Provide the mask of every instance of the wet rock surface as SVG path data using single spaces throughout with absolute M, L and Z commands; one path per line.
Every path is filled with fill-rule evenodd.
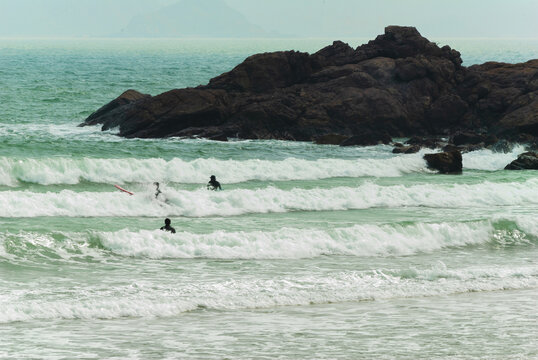
M 504 168 L 507 170 L 538 170 L 538 152 L 527 152 L 518 156 L 518 158 Z
M 453 151 L 429 154 L 424 155 L 424 159 L 426 160 L 427 164 L 430 169 L 438 170 L 440 173 L 447 174 L 458 174 L 462 172 L 462 156 L 460 152 L 456 150 Z

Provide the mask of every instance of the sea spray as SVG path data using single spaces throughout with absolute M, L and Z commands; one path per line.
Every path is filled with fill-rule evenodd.
M 504 169 L 506 165 L 507 165 L 517 158 L 521 153 L 525 152 L 525 146 L 521 145 L 517 145 L 512 148 L 512 150 L 506 153 L 500 152 L 494 152 L 489 149 L 481 149 L 463 154 L 463 168 L 468 169 L 492 171 Z
M 396 177 L 407 173 L 424 171 L 425 164 L 421 156 L 397 156 L 387 159 L 358 159 L 354 160 L 332 159 L 309 160 L 292 158 L 281 160 L 233 160 L 199 159 L 191 161 L 185 161 L 177 158 L 169 161 L 161 159 L 101 159 L 41 158 L 20 160 L 8 158 L 0 158 L 0 185 L 15 186 L 18 181 L 45 185 L 58 184 L 77 184 L 82 181 L 98 183 L 149 183 L 154 181 L 182 183 L 204 183 L 210 174 L 217 174 L 229 183 L 238 183 L 252 180 L 265 181 L 312 180 L 336 177 L 363 177 L 368 176 Z
M 252 213 L 270 213 L 300 211 L 333 211 L 354 209 L 411 207 L 452 208 L 469 208 L 499 206 L 530 205 L 538 204 L 538 179 L 534 178 L 523 182 L 500 183 L 487 181 L 475 184 L 438 184 L 398 185 L 382 186 L 371 182 L 367 182 L 357 187 L 345 187 L 283 190 L 272 187 L 257 189 L 240 189 L 212 192 L 203 189 L 192 191 L 168 189 L 166 193 L 166 202 L 156 200 L 151 192 L 141 193 L 131 196 L 116 192 L 111 193 L 79 192 L 64 190 L 57 192 L 38 193 L 29 191 L 0 191 L 0 218 L 50 216 L 83 217 L 123 216 L 181 216 L 196 217 L 219 216 L 233 216 Z
M 113 319 L 125 317 L 141 317 L 145 318 L 177 316 L 184 312 L 200 309 L 228 310 L 270 308 L 277 306 L 305 305 L 398 298 L 449 295 L 468 292 L 474 292 L 523 289 L 538 286 L 538 267 L 532 265 L 507 268 L 495 266 L 478 268 L 474 267 L 453 269 L 433 264 L 428 268 L 399 270 L 389 269 L 377 269 L 365 271 L 352 271 L 323 274 L 312 271 L 312 275 L 291 275 L 269 279 L 242 276 L 235 279 L 202 282 L 184 280 L 180 282 L 148 285 L 143 282 L 126 285 L 116 285 L 113 290 L 98 284 L 78 287 L 64 294 L 52 288 L 20 290 L 0 298 L 0 324 L 19 321 L 67 319 Z
M 204 234 L 181 231 L 175 234 L 154 230 L 131 231 L 127 229 L 114 232 L 93 231 L 68 233 L 58 232 L 47 234 L 22 231 L 18 233 L 0 233 L 0 257 L 23 260 L 41 259 L 72 261 L 103 261 L 112 256 L 121 256 L 156 259 L 181 258 L 185 259 L 202 258 L 225 259 L 300 259 L 324 256 L 347 256 L 370 257 L 405 256 L 421 253 L 429 253 L 449 248 L 482 245 L 491 245 L 496 247 L 533 244 L 538 234 L 517 228 L 519 221 L 497 219 L 468 222 L 424 223 L 404 224 L 357 225 L 332 229 L 306 229 L 285 227 L 275 231 L 216 231 Z
M 377 148 L 379 158 L 334 159 L 326 158 L 312 160 L 289 158 L 282 160 L 262 160 L 256 159 L 234 160 L 223 160 L 208 158 L 202 158 L 189 161 L 176 158 L 169 160 L 154 158 L 146 159 L 52 158 L 27 158 L 23 159 L 0 157 L 0 185 L 16 186 L 19 181 L 44 185 L 61 184 L 77 184 L 83 181 L 98 183 L 150 183 L 154 181 L 197 184 L 204 183 L 210 174 L 217 174 L 229 184 L 254 180 L 263 181 L 315 180 L 339 177 L 398 177 L 406 174 L 428 172 L 422 155 L 433 150 L 423 149 L 417 154 L 391 156 L 387 157 L 385 148 Z M 509 153 L 496 153 L 486 149 L 464 154 L 463 158 L 464 168 L 470 170 L 501 170 L 525 149 L 519 146 Z M 373 147 L 372 152 L 377 152 Z

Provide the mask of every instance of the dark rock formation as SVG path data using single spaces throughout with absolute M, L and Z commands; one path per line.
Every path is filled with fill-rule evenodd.
M 114 127 L 119 126 L 119 123 L 115 124 L 114 118 L 121 118 L 125 109 L 130 107 L 129 105 L 135 104 L 145 99 L 151 98 L 150 95 L 140 93 L 135 90 L 127 90 L 114 100 L 99 109 L 88 117 L 82 125 L 95 125 L 100 123 L 107 124 L 103 126 L 103 130 L 107 130 Z
M 507 170 L 538 170 L 538 152 L 527 152 L 518 156 L 518 158 L 504 168 Z
M 313 54 L 291 51 L 253 55 L 232 70 L 213 79 L 205 86 L 174 90 L 152 97 L 132 91 L 128 91 L 90 116 L 82 125 L 102 124 L 104 130 L 118 126 L 120 136 L 150 138 L 179 136 L 188 137 L 303 140 L 310 141 L 332 134 L 341 136 L 342 145 L 371 145 L 390 142 L 390 137 L 450 135 L 459 131 L 463 133 L 495 134 L 499 139 L 532 138 L 538 136 L 538 59 L 521 64 L 488 63 L 467 68 L 461 66 L 460 54 L 448 46 L 440 47 L 421 36 L 415 28 L 388 26 L 383 35 L 355 49 L 339 41 Z
M 340 143 L 340 146 L 371 146 L 381 144 L 386 144 L 390 143 L 392 139 L 388 133 L 384 132 L 373 132 L 367 131 L 351 137 Z
M 420 151 L 420 146 L 416 145 L 411 145 L 407 146 L 395 146 L 395 147 L 392 152 L 396 154 L 400 153 L 407 154 L 418 153 L 416 152 Z
M 458 132 L 451 137 L 450 142 L 452 144 L 457 146 L 462 145 L 473 145 L 483 143 L 485 143 L 487 136 L 488 135 L 479 134 L 472 132 Z
M 349 138 L 348 136 L 337 134 L 328 134 L 316 138 L 315 141 L 316 144 L 327 145 L 338 145 L 340 144 Z
M 446 144 L 446 141 L 440 140 L 442 139 L 427 137 L 421 137 L 415 136 L 406 141 L 406 144 L 433 149 L 439 148 L 442 145 Z
M 456 151 L 438 153 L 432 154 L 428 154 L 424 155 L 424 158 L 427 162 L 429 168 L 437 170 L 441 173 L 448 174 L 454 173 L 456 174 L 462 172 L 462 156 L 459 151 L 455 150 Z

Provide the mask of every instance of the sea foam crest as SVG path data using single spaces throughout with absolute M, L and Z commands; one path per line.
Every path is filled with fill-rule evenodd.
M 62 319 L 111 319 L 125 317 L 169 317 L 200 308 L 223 310 L 270 308 L 277 306 L 302 305 L 360 301 L 391 298 L 437 296 L 468 292 L 526 289 L 538 286 L 538 269 L 536 265 L 503 267 L 499 266 L 450 269 L 441 263 L 428 268 L 392 269 L 382 269 L 366 271 L 335 272 L 330 274 L 314 272 L 308 275 L 288 275 L 265 279 L 241 276 L 228 280 L 198 281 L 162 279 L 161 283 L 123 285 L 119 284 L 114 286 L 90 285 L 75 288 L 66 294 L 58 292 L 56 288 L 40 287 L 14 292 L 0 296 L 0 323 L 20 321 Z
M 403 155 L 384 159 L 357 159 L 353 160 L 331 159 L 308 160 L 293 158 L 282 160 L 232 160 L 200 159 L 185 161 L 177 158 L 169 161 L 161 159 L 94 159 L 88 158 L 80 159 L 60 158 L 28 159 L 18 160 L 4 157 L 0 159 L 0 185 L 15 186 L 18 181 L 47 185 L 56 184 L 76 184 L 83 180 L 96 183 L 150 183 L 154 181 L 184 183 L 204 183 L 210 174 L 214 174 L 227 183 L 237 183 L 251 180 L 272 181 L 295 180 L 312 180 L 336 177 L 362 177 L 366 176 L 383 177 L 396 177 L 406 173 L 422 171 L 425 167 L 425 161 L 419 155 Z
M 490 171 L 501 170 L 518 157 L 521 153 L 525 152 L 525 147 L 522 145 L 516 145 L 511 151 L 506 153 L 498 152 L 494 152 L 488 149 L 483 149 L 463 154 L 463 165 L 464 169 L 483 170 Z
M 409 226 L 393 225 L 357 225 L 352 227 L 327 230 L 284 228 L 273 232 L 229 232 L 219 231 L 209 234 L 195 234 L 182 232 L 177 234 L 173 234 L 151 231 L 132 232 L 125 230 L 112 233 L 96 233 L 103 247 L 117 254 L 128 256 L 159 258 L 243 258 L 268 259 L 309 258 L 325 255 L 372 256 L 407 255 L 437 250 L 449 246 L 485 243 L 490 239 L 493 228 L 489 223 L 452 223 L 442 224 L 418 224 Z
M 12 260 L 26 260 L 50 258 L 54 261 L 61 259 L 68 261 L 85 261 L 89 257 L 99 261 L 113 255 L 156 259 L 169 258 L 261 259 L 295 259 L 334 255 L 345 256 L 398 256 L 437 251 L 449 247 L 457 247 L 492 243 L 497 245 L 526 245 L 538 237 L 538 233 L 519 230 L 508 231 L 496 228 L 500 222 L 483 221 L 453 223 L 418 223 L 409 225 L 391 224 L 365 224 L 333 229 L 312 229 L 284 228 L 274 231 L 264 231 L 238 232 L 218 231 L 206 234 L 199 234 L 179 231 L 176 235 L 160 231 L 139 230 L 134 232 L 126 229 L 115 232 L 93 232 L 44 234 L 28 232 L 0 234 L 0 256 Z
M 169 161 L 155 158 L 147 159 L 38 158 L 16 159 L 5 157 L 0 157 L 0 185 L 15 186 L 20 181 L 45 185 L 58 184 L 76 184 L 82 181 L 98 183 L 150 183 L 154 181 L 184 183 L 203 183 L 209 174 L 216 174 L 227 183 L 238 183 L 251 180 L 270 181 L 301 180 L 312 180 L 336 177 L 397 177 L 409 173 L 425 171 L 426 165 L 422 157 L 426 153 L 436 151 L 423 149 L 419 153 L 386 157 L 387 153 L 381 158 L 329 159 L 328 158 L 313 160 L 290 158 L 283 160 L 235 160 L 199 159 L 188 161 L 176 158 Z M 467 169 L 495 171 L 502 169 L 524 151 L 524 146 L 518 146 L 508 153 L 496 153 L 486 149 L 463 154 L 463 166 Z M 384 147 L 379 153 L 385 153 Z
M 27 191 L 0 191 L 0 217 L 27 217 L 48 216 L 87 217 L 122 216 L 184 216 L 195 217 L 218 216 L 235 216 L 240 214 L 303 211 L 330 211 L 384 207 L 388 208 L 399 207 L 465 208 L 538 204 L 538 177 L 523 182 L 500 183 L 488 182 L 473 184 L 424 184 L 408 186 L 400 185 L 383 186 L 368 182 L 357 187 L 345 187 L 284 190 L 272 187 L 257 189 L 238 189 L 215 192 L 203 190 L 190 191 L 168 188 L 164 194 L 166 202 L 155 200 L 152 193 L 142 193 L 131 196 L 118 192 L 109 193 L 93 192 L 77 192 L 66 190 L 59 192 L 38 193 Z

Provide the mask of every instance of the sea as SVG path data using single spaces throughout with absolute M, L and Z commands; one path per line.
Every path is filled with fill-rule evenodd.
M 409 155 L 392 154 L 392 146 L 342 147 L 304 142 L 238 140 L 217 142 L 200 139 L 123 139 L 115 129 L 102 133 L 99 127 L 77 127 L 90 114 L 129 88 L 153 95 L 175 88 L 193 87 L 231 69 L 253 53 L 281 50 L 315 51 L 331 43 L 333 39 L 86 39 L 0 39 L 0 359 L 533 359 L 538 359 L 538 171 L 503 171 L 526 147 L 518 143 L 507 154 L 481 150 L 463 154 L 463 175 L 440 175 L 427 169 L 422 157 L 432 149 Z M 433 39 L 461 51 L 466 66 L 487 61 L 521 62 L 538 57 L 538 39 Z M 222 192 L 205 189 L 211 174 L 222 184 Z M 177 233 L 159 231 L 168 217 Z M 156 200 L 154 182 L 159 182 L 162 193 Z M 346 39 L 354 47 L 368 39 Z M 133 192 L 133 196 L 115 189 L 114 184 Z

